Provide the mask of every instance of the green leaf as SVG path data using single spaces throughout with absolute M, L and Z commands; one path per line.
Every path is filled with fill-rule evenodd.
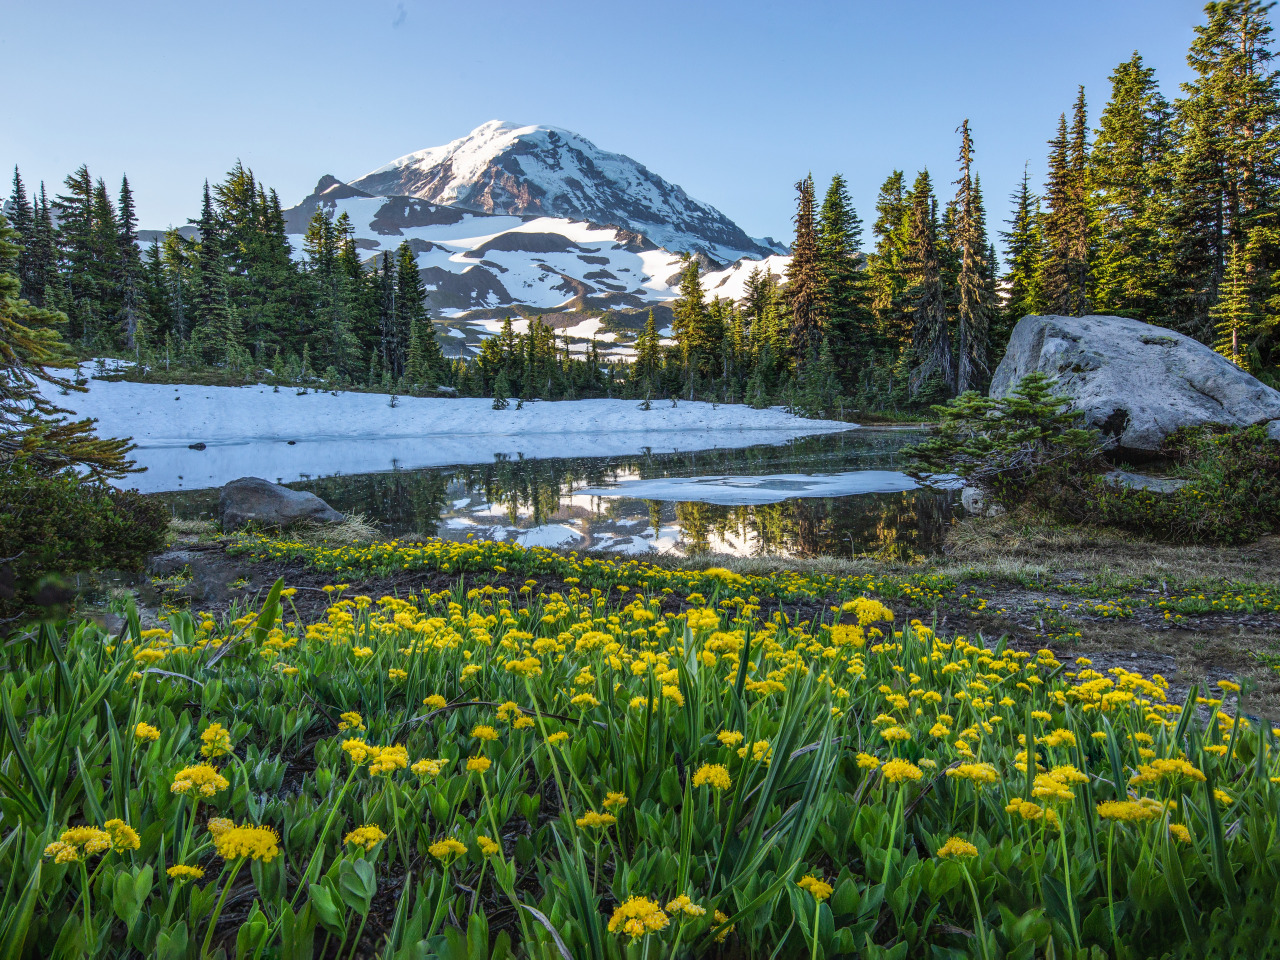
M 345 933 L 345 910 L 331 889 L 324 883 L 317 884 L 313 883 L 308 888 L 310 906 L 314 909 L 321 924 L 328 930 L 336 934 L 341 935 Z
M 180 922 L 161 931 L 157 938 L 153 953 L 155 960 L 185 960 L 188 952 L 189 935 L 185 920 Z
M 362 916 L 366 916 L 377 890 L 377 883 L 373 865 L 368 860 L 343 860 L 339 869 L 338 888 L 342 901 L 355 912 Z
M 38 859 L 19 900 L 0 936 L 0 960 L 20 960 L 23 954 L 35 907 L 41 879 L 43 861 Z
M 32 795 L 43 817 L 48 812 L 49 804 L 48 796 L 44 789 L 42 779 L 37 777 L 35 768 L 26 750 L 3 683 L 0 683 L 0 714 L 12 745 L 12 752 L 29 784 Z

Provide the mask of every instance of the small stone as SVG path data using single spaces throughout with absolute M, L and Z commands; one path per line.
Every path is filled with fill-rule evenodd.
M 203 442 L 197 442 L 189 445 L 189 449 L 198 451 L 202 451 L 206 449 L 206 444 Z

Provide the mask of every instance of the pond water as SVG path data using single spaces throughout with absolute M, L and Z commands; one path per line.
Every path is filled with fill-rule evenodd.
M 919 429 L 866 428 L 765 445 L 691 452 L 538 459 L 500 458 L 485 464 L 312 478 L 287 485 L 312 491 L 341 511 L 362 513 L 390 536 L 496 539 L 532 545 L 637 555 L 665 552 L 686 555 L 709 551 L 737 555 L 869 555 L 906 560 L 936 553 L 958 507 L 958 492 L 944 487 L 921 487 L 903 473 L 902 449 L 924 436 Z M 195 518 L 216 516 L 217 489 L 158 494 L 178 517 Z

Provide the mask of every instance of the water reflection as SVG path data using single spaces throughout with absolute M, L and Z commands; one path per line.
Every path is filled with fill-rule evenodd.
M 687 453 L 535 460 L 501 459 L 483 465 L 326 477 L 289 485 L 313 491 L 341 511 L 363 513 L 392 536 L 437 536 L 457 540 L 472 536 L 538 545 L 639 555 L 656 552 L 851 556 L 864 553 L 903 561 L 936 552 L 953 516 L 954 492 L 932 490 L 789 499 L 770 504 L 740 505 L 661 501 L 582 494 L 582 489 L 666 477 L 832 473 L 901 468 L 901 449 L 921 437 L 918 431 L 870 429 L 802 439 L 785 444 Z M 217 490 L 160 495 L 180 517 L 212 516 L 216 509 Z

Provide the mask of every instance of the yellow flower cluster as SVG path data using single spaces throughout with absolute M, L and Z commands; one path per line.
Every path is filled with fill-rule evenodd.
M 632 896 L 615 909 L 608 923 L 608 932 L 625 934 L 633 941 L 648 934 L 660 931 L 668 925 L 669 917 L 656 902 L 640 896 Z
M 211 764 L 200 764 L 183 768 L 176 773 L 170 788 L 171 792 L 185 795 L 193 792 L 200 797 L 211 797 L 230 786 L 230 782 Z
M 978 855 L 978 849 L 974 844 L 961 838 L 953 836 L 946 841 L 936 852 L 936 856 L 940 858 L 957 858 L 974 857 Z
M 245 825 L 225 827 L 219 830 L 214 836 L 215 847 L 219 856 L 226 860 L 235 860 L 245 858 L 269 862 L 279 854 L 279 836 L 270 826 Z
M 797 886 L 809 892 L 816 901 L 821 902 L 829 898 L 833 891 L 833 887 L 824 881 L 812 875 L 806 875 L 797 882 Z
M 367 851 L 371 851 L 386 838 L 385 832 L 377 825 L 369 824 L 357 828 L 347 833 L 344 839 L 344 845 L 361 847 Z

